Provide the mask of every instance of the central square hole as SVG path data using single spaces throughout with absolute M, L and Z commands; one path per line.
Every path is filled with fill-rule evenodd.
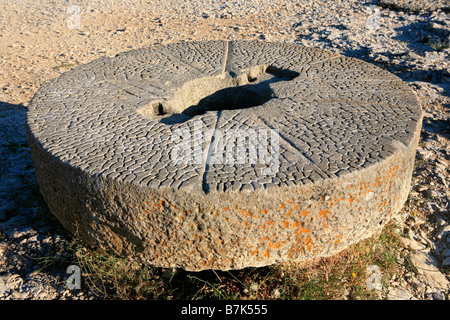
M 162 123 L 170 124 L 184 121 L 209 111 L 243 109 L 261 105 L 275 97 L 270 84 L 282 81 L 289 81 L 297 77 L 299 73 L 294 71 L 276 68 L 272 66 L 262 65 L 244 70 L 238 74 L 232 72 L 212 77 L 199 78 L 183 84 L 181 88 L 177 90 L 173 98 L 166 100 L 154 101 L 137 110 L 144 116 L 151 119 L 159 118 Z

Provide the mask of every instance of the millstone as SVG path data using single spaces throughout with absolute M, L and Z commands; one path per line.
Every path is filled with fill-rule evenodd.
M 407 197 L 422 120 L 420 106 L 413 92 L 399 78 L 371 64 L 330 52 L 298 45 L 252 41 L 212 41 L 208 42 L 190 42 L 143 48 L 100 59 L 73 69 L 40 88 L 29 105 L 27 128 L 40 189 L 51 211 L 67 229 L 75 233 L 88 244 L 156 266 L 181 268 L 193 271 L 208 269 L 224 270 L 267 265 L 285 261 L 302 261 L 333 255 L 353 244 L 372 235 L 398 214 Z

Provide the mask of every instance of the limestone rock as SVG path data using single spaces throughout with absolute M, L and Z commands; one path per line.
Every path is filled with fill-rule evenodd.
M 415 272 L 423 276 L 426 280 L 428 285 L 433 288 L 437 288 L 448 289 L 448 281 L 443 273 L 442 274 L 438 268 L 438 264 L 436 260 L 430 255 L 420 252 L 416 252 L 408 254 L 407 258 L 413 268 L 414 268 Z

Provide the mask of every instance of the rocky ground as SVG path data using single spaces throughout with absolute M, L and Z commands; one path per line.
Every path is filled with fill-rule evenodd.
M 327 49 L 371 62 L 394 73 L 408 83 L 421 101 L 424 112 L 424 120 L 409 199 L 402 210 L 399 222 L 402 226 L 404 249 L 399 255 L 398 264 L 403 273 L 390 280 L 388 299 L 422 299 L 449 300 L 450 234 L 449 196 L 450 126 L 449 117 L 450 97 L 450 2 L 441 0 L 411 1 L 395 0 L 370 1 L 324 0 L 290 1 L 286 0 L 226 1 L 193 0 L 149 1 L 75 0 L 69 1 L 35 0 L 5 0 L 0 3 L 0 299 L 91 299 L 90 293 L 67 290 L 65 267 L 44 268 L 49 261 L 64 261 L 68 238 L 64 231 L 47 211 L 39 192 L 24 126 L 28 102 L 41 85 L 73 67 L 101 56 L 112 56 L 117 53 L 151 44 L 164 44 L 182 40 L 257 39 L 268 41 L 282 41 Z

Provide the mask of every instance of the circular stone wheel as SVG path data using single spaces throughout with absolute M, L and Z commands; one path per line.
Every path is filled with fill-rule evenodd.
M 371 64 L 337 54 L 299 45 L 253 41 L 212 41 L 208 42 L 189 42 L 143 48 L 100 59 L 73 69 L 41 88 L 30 103 L 27 119 L 27 128 L 40 189 L 51 211 L 67 229 L 75 233 L 88 244 L 159 267 L 177 267 L 192 271 L 211 269 L 225 270 L 267 265 L 285 261 L 299 262 L 332 255 L 377 232 L 399 212 L 407 197 L 422 120 L 421 108 L 413 92 L 397 77 Z

